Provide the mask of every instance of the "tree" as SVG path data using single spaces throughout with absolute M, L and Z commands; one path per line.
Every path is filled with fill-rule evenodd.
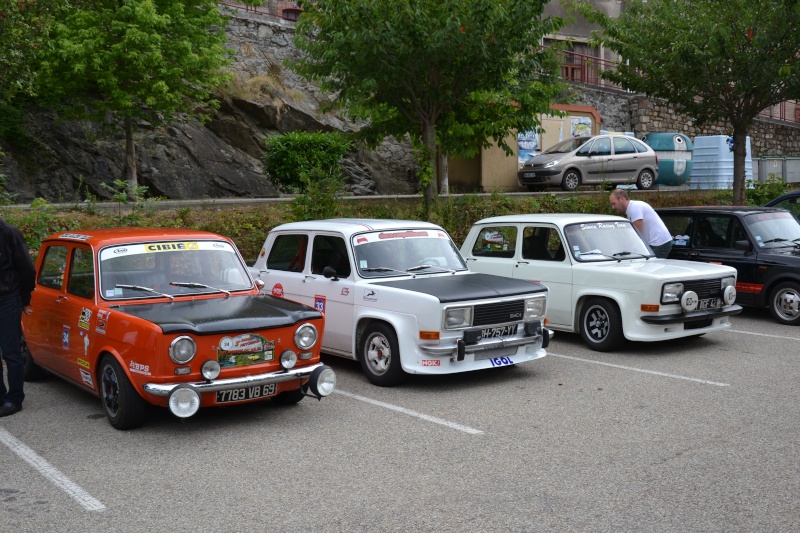
M 382 0 L 305 0 L 300 3 L 304 11 L 296 28 L 295 44 L 305 54 L 290 67 L 334 94 L 334 103 L 343 107 L 356 119 L 369 119 L 369 125 L 359 133 L 373 143 L 390 134 L 400 138 L 407 134 L 423 148 L 431 169 L 436 169 L 437 144 L 444 154 L 468 155 L 493 141 L 512 154 L 504 139 L 515 130 L 531 130 L 540 126 L 539 114 L 551 112 L 548 106 L 562 91 L 554 51 L 540 48 L 543 35 L 556 32 L 562 23 L 560 19 L 540 17 L 547 0 L 400 0 L 389 3 Z M 438 191 L 438 175 L 425 186 L 427 204 Z
M 136 159 L 133 133 L 135 120 L 144 120 L 154 124 L 165 123 L 184 113 L 203 119 L 202 105 L 216 107 L 217 102 L 210 98 L 210 91 L 231 76 L 221 69 L 232 61 L 226 48 L 225 19 L 218 10 L 214 0 L 74 0 L 70 9 L 53 25 L 47 46 L 41 49 L 38 83 L 49 100 L 65 104 L 82 116 L 123 125 L 126 139 L 126 178 L 130 195 L 135 198 L 137 187 Z
M 622 57 L 615 70 L 604 70 L 603 76 L 627 89 L 669 101 L 699 125 L 720 120 L 726 120 L 732 129 L 734 142 L 734 205 L 744 205 L 746 196 L 745 179 L 746 137 L 754 119 L 764 109 L 789 99 L 797 98 L 800 74 L 800 17 L 795 0 L 629 0 L 626 11 L 616 19 L 609 18 L 584 2 L 576 6 L 584 16 L 602 28 L 594 34 L 594 43 L 606 46 Z

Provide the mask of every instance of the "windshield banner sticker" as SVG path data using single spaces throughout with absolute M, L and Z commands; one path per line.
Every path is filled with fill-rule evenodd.
M 251 334 L 243 334 L 235 337 L 225 337 L 220 340 L 220 345 L 217 350 L 217 360 L 221 367 L 245 366 L 274 360 L 275 342 L 267 340 L 259 335 Z

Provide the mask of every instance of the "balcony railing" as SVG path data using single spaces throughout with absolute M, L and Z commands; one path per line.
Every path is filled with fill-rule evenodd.
M 232 8 L 255 14 L 266 15 L 293 21 L 297 21 L 302 10 L 298 6 L 297 1 L 267 0 L 258 6 L 252 6 L 244 4 L 235 0 L 220 0 L 218 3 L 226 6 Z

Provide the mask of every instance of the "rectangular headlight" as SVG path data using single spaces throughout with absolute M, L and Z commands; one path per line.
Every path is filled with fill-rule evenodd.
M 472 307 L 452 307 L 445 310 L 445 329 L 449 330 L 466 328 L 472 326 Z
M 546 310 L 546 297 L 537 297 L 533 298 L 525 299 L 525 321 L 529 320 L 542 318 L 545 314 Z
M 666 283 L 662 288 L 662 292 L 661 303 L 665 304 L 668 303 L 679 303 L 684 289 L 683 283 Z
M 734 286 L 735 288 L 736 278 L 733 276 L 729 277 L 723 278 L 721 280 L 721 290 L 723 291 L 729 286 Z

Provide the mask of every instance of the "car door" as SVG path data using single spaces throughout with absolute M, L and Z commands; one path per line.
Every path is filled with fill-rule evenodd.
M 354 311 L 353 307 L 355 279 L 352 258 L 343 236 L 338 234 L 316 233 L 311 236 L 310 260 L 301 285 L 301 302 L 314 307 L 326 315 L 325 330 L 322 341 L 323 351 L 348 354 L 352 358 L 352 345 L 354 322 Z M 326 267 L 332 267 L 337 275 L 327 279 L 323 274 Z
M 64 274 L 66 267 L 69 249 L 67 245 L 57 244 L 49 244 L 40 251 L 42 259 L 38 267 L 36 286 L 31 298 L 31 312 L 23 317 L 24 330 L 27 344 L 34 357 L 41 365 L 52 368 L 54 356 L 63 349 L 60 338 L 58 342 L 54 341 L 51 332 L 60 331 L 68 335 L 70 328 L 63 329 L 66 325 L 66 316 L 63 312 L 61 304 L 66 297 L 64 293 Z
M 579 167 L 582 175 L 582 182 L 586 184 L 594 184 L 612 181 L 613 177 L 611 142 L 610 138 L 606 137 L 600 137 L 587 143 L 577 151 L 575 155 L 578 160 Z
M 276 234 L 270 248 L 270 252 L 266 262 L 266 270 L 259 272 L 258 278 L 266 283 L 263 291 L 277 297 L 284 298 L 299 302 L 303 295 L 302 287 L 308 263 L 308 248 L 309 236 L 304 233 Z
M 542 283 L 549 288 L 547 315 L 550 324 L 571 328 L 573 323 L 574 304 L 572 290 L 572 272 L 570 258 L 566 257 L 563 240 L 555 226 L 540 224 L 523 224 L 521 230 L 522 242 L 520 258 L 515 261 L 511 277 Z
M 613 176 L 613 181 L 617 183 L 622 182 L 634 182 L 638 176 L 638 171 L 640 164 L 638 152 L 629 139 L 621 137 L 614 137 L 612 142 L 613 150 L 611 165 L 611 172 Z
M 513 277 L 514 265 L 514 260 L 517 256 L 517 242 L 518 226 L 514 224 L 505 224 L 501 225 L 488 225 L 481 227 L 475 236 L 475 240 L 470 244 L 470 254 L 466 257 L 470 270 L 478 272 L 509 277 Z

